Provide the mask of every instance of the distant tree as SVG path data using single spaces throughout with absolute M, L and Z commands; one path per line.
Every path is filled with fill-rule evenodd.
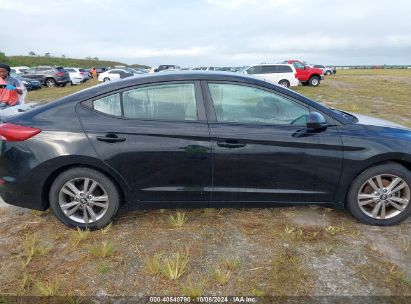
M 67 58 L 66 57 L 64 54 L 60 56 L 63 58 Z
M 47 57 L 51 57 L 51 55 L 48 51 L 47 54 L 46 52 L 44 56 Z
M 29 52 L 29 56 L 36 56 L 35 52 L 31 51 Z
M 5 53 L 4 53 L 0 51 L 0 63 L 7 63 L 8 61 L 7 57 L 6 57 Z
M 92 59 L 98 61 L 100 59 L 97 57 L 95 57 Z

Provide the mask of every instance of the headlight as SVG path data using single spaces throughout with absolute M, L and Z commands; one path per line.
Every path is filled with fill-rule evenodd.
M 25 85 L 29 85 L 29 82 L 25 81 L 23 81 L 21 82 Z

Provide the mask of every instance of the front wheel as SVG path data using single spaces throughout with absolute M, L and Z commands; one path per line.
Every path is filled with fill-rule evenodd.
M 106 77 L 103 79 L 103 83 L 104 82 L 110 81 L 110 78 Z
M 290 83 L 289 81 L 284 79 L 285 80 L 280 80 L 278 84 L 281 86 L 288 88 L 290 87 Z
M 49 197 L 51 209 L 58 219 L 64 224 L 70 227 L 78 227 L 82 229 L 89 229 L 93 230 L 102 228 L 110 223 L 118 210 L 119 204 L 119 193 L 114 183 L 105 175 L 93 169 L 79 167 L 70 169 L 64 172 L 57 177 L 50 188 Z
M 325 75 L 329 76 L 327 75 L 331 75 L 331 71 L 327 71 L 326 70 Z
M 320 78 L 317 76 L 312 76 L 309 80 L 309 85 L 314 86 L 314 87 L 319 86 L 320 82 Z
M 360 221 L 366 224 L 380 226 L 387 226 L 397 224 L 407 218 L 411 213 L 410 195 L 411 183 L 411 172 L 401 165 L 394 163 L 388 163 L 370 168 L 361 173 L 353 182 L 347 196 L 347 206 L 352 215 Z

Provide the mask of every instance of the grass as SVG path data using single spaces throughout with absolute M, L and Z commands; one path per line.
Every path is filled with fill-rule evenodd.
M 111 256 L 115 253 L 116 249 L 115 249 L 114 245 L 106 241 L 102 241 L 101 244 L 97 244 L 89 248 L 89 253 L 94 256 L 100 258 L 106 258 Z
M 231 277 L 231 272 L 227 270 L 219 268 L 213 268 L 211 274 L 212 278 L 216 281 L 215 282 L 221 286 L 226 285 L 229 281 Z
M 187 221 L 187 218 L 185 212 L 183 212 L 177 211 L 175 217 L 174 215 L 170 215 L 169 218 L 169 222 L 172 226 L 176 228 L 180 228 L 184 226 Z
M 188 261 L 188 254 L 184 255 L 180 253 L 176 253 L 171 256 L 172 257 L 165 258 L 163 259 L 161 264 L 160 266 L 160 270 L 164 277 L 165 277 L 170 280 L 177 280 L 185 273 Z
M 157 254 L 151 257 L 148 257 L 144 259 L 144 264 L 146 272 L 151 275 L 156 275 L 160 273 L 161 259 L 161 255 Z
M 185 283 L 180 285 L 180 287 L 184 296 L 191 297 L 192 299 L 198 297 L 202 296 L 204 293 L 205 288 L 207 281 L 205 278 L 201 278 L 196 280 L 197 281 L 193 281 L 190 277 Z
M 274 294 L 283 296 L 284 295 L 305 295 L 309 294 L 313 286 L 311 281 L 313 280 L 312 275 L 303 266 L 303 262 L 296 250 L 286 247 L 278 252 L 272 263 L 271 279 L 270 284 Z
M 51 249 L 51 247 L 41 245 L 37 239 L 36 237 L 32 237 L 27 239 L 23 242 L 23 267 L 27 267 L 30 263 L 32 259 L 38 256 L 43 256 L 48 253 Z
M 34 284 L 38 291 L 41 296 L 49 297 L 57 295 L 60 288 L 60 283 L 57 281 L 46 281 L 44 282 L 40 281 L 36 281 Z
M 239 258 L 237 257 L 221 257 L 220 259 L 220 263 L 221 267 L 225 269 L 230 271 L 234 271 L 237 270 L 240 264 Z
M 74 230 L 72 233 L 71 237 L 71 241 L 74 247 L 75 247 L 81 242 L 87 240 L 90 236 L 90 232 L 88 229 L 84 230 L 77 228 L 77 230 Z

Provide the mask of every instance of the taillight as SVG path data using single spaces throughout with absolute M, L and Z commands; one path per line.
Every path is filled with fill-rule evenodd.
M 80 72 L 81 75 L 84 75 L 84 72 Z
M 10 123 L 3 123 L 1 124 L 0 125 L 0 139 L 4 141 L 17 142 L 26 140 L 36 135 L 42 131 L 41 129 L 12 124 Z
M 63 72 L 57 72 L 56 75 L 59 76 L 63 76 L 66 74 Z

